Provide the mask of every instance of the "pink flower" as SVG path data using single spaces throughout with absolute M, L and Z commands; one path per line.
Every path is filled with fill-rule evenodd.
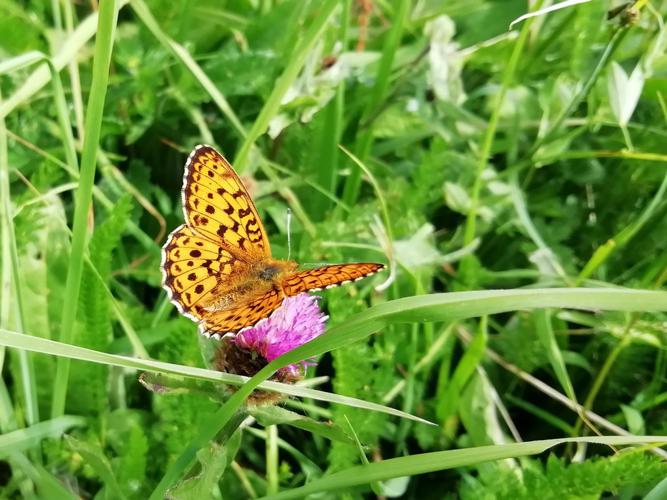
M 233 341 L 237 347 L 256 353 L 269 362 L 319 336 L 325 329 L 325 323 L 328 317 L 321 312 L 317 303 L 319 297 L 303 293 L 293 297 L 286 298 L 280 308 L 259 324 L 236 335 Z M 297 364 L 289 365 L 281 369 L 295 375 L 299 373 L 301 368 L 315 363 L 305 360 Z
M 220 371 L 251 377 L 279 356 L 306 343 L 324 332 L 324 324 L 327 319 L 316 303 L 319 298 L 304 293 L 285 299 L 280 307 L 270 316 L 258 324 L 231 337 L 224 337 L 214 352 L 213 365 Z M 314 364 L 310 359 L 283 367 L 272 375 L 270 379 L 287 384 L 293 384 L 303 378 L 305 367 Z M 275 403 L 284 397 L 281 393 L 256 390 L 248 397 L 248 405 L 262 405 Z

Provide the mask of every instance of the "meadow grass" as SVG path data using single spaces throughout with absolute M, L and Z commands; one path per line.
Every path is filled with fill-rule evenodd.
M 422 497 L 501 498 L 633 496 L 660 497 L 667 487 L 666 351 L 667 207 L 664 3 L 638 2 L 611 13 L 612 5 L 600 1 L 551 9 L 546 1 L 530 4 L 534 14 L 507 29 L 528 8 L 522 3 L 484 0 L 441 2 L 335 0 L 313 1 L 184 2 L 103 0 L 93 4 L 8 0 L 0 5 L 0 294 L 0 487 L 4 498 L 179 498 Z M 184 159 L 194 144 L 215 143 L 245 178 L 267 228 L 275 257 L 291 257 L 307 266 L 323 262 L 383 261 L 389 271 L 347 287 L 326 291 L 321 304 L 331 318 L 325 334 L 271 361 L 251 378 L 213 370 L 209 359 L 216 342 L 199 337 L 192 321 L 178 315 L 160 286 L 160 248 L 167 232 L 183 222 L 180 189 Z M 318 361 L 301 384 L 290 385 L 268 380 L 280 368 L 311 358 Z M 248 407 L 247 398 L 257 389 L 290 396 L 277 407 Z M 296 216 L 288 238 L 285 217 L 289 208 Z

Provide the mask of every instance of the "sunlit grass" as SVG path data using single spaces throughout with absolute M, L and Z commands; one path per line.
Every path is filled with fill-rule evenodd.
M 663 6 L 640 2 L 607 16 L 612 4 L 593 2 L 548 9 L 506 30 L 527 8 L 521 2 L 364 2 L 360 1 L 212 3 L 106 0 L 94 5 L 50 1 L 26 3 L 10 0 L 0 7 L 0 334 L 0 453 L 9 466 L 2 492 L 13 497 L 77 498 L 105 495 L 117 498 L 298 498 L 308 494 L 410 496 L 436 491 L 465 498 L 543 495 L 556 489 L 564 496 L 662 495 L 667 473 L 664 428 L 667 294 L 665 104 L 661 48 L 665 35 Z M 166 231 L 183 222 L 180 188 L 185 153 L 202 141 L 218 145 L 242 173 L 269 232 L 274 256 L 293 258 L 307 266 L 322 262 L 384 261 L 391 272 L 322 294 L 321 305 L 331 317 L 326 333 L 269 363 L 250 379 L 212 370 L 209 357 L 216 344 L 197 336 L 195 324 L 177 315 L 160 287 L 159 252 Z M 285 385 L 270 379 L 278 369 L 305 359 L 317 361 L 303 384 Z M 255 389 L 284 393 L 289 398 L 276 408 L 252 409 L 245 402 Z M 285 217 L 288 207 L 295 215 L 288 239 Z

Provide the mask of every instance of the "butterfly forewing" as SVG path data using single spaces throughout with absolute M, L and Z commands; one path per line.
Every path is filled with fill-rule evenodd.
M 240 261 L 224 248 L 197 234 L 183 224 L 172 232 L 162 250 L 162 263 L 163 285 L 171 300 L 181 312 L 196 320 L 201 320 L 204 306 L 215 301 L 216 297 L 212 293 L 221 282 L 234 273 L 244 267 Z
M 384 265 L 373 263 L 353 263 L 351 264 L 342 264 L 330 265 L 298 272 L 289 275 L 283 280 L 282 285 L 284 292 L 287 296 L 293 296 L 308 291 L 316 291 L 352 282 L 373 274 L 384 268 Z
M 214 149 L 209 146 L 197 146 L 188 159 L 184 173 L 183 194 L 184 215 L 188 226 L 196 232 L 212 241 L 219 242 L 240 258 L 255 260 L 262 256 L 270 256 L 270 248 L 268 240 L 255 206 L 245 187 L 228 162 Z

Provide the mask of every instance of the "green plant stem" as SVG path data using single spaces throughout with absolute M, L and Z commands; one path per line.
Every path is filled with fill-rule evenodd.
M 68 63 L 68 67 L 73 105 L 77 132 L 79 141 L 83 142 L 84 122 L 84 108 L 78 62 L 76 58 L 72 58 Z M 75 12 L 72 6 L 72 2 L 63 2 L 65 26 L 67 35 L 70 39 L 74 31 Z
M 243 421 L 247 415 L 244 409 L 240 409 L 241 403 L 252 391 L 242 391 L 246 386 L 242 386 L 215 414 L 205 419 L 200 427 L 200 431 L 182 453 L 168 468 L 165 474 L 150 496 L 148 500 L 162 500 L 170 486 L 174 485 L 182 472 L 187 470 L 194 461 L 198 450 L 202 448 L 220 432 L 231 435 Z
M 475 238 L 477 214 L 481 189 L 483 181 L 482 176 L 488 162 L 497 129 L 501 111 L 505 96 L 514 78 L 519 61 L 527 41 L 530 30 L 535 18 L 530 18 L 523 25 L 502 77 L 501 85 L 497 95 L 493 109 L 482 142 L 475 171 L 475 177 L 470 200 L 470 208 L 467 215 L 464 233 L 464 245 L 468 244 Z M 540 0 L 533 5 L 531 10 L 538 10 L 544 1 Z M 470 256 L 463 259 L 462 266 L 469 262 Z
M 278 493 L 279 489 L 278 452 L 278 430 L 277 425 L 269 425 L 267 429 L 265 440 L 266 446 L 266 463 L 267 493 L 269 494 L 274 494 Z
M 521 409 L 531 414 L 564 433 L 569 435 L 573 434 L 573 426 L 572 426 L 562 419 L 553 415 L 550 411 L 542 409 L 539 405 L 536 405 L 512 395 L 511 393 L 506 393 L 505 397 L 508 403 Z
M 389 242 L 393 242 L 393 237 L 392 226 L 389 214 L 389 209 L 382 190 L 375 177 L 367 166 L 357 157 L 341 145 L 339 147 L 357 166 L 359 171 L 363 171 L 368 177 L 369 181 L 373 187 L 380 205 L 383 221 Z
M 280 107 L 282 99 L 289 88 L 297 77 L 313 47 L 322 33 L 335 9 L 339 4 L 339 0 L 323 0 L 317 3 L 318 10 L 303 38 L 296 46 L 285 69 L 277 81 L 271 93 L 244 140 L 236 155 L 233 163 L 237 172 L 241 173 L 246 168 L 249 154 L 256 141 L 266 130 L 270 121 L 276 114 Z
M 91 90 L 86 111 L 85 134 L 83 146 L 79 187 L 77 191 L 74 217 L 71 252 L 65 290 L 65 300 L 60 329 L 60 340 L 66 343 L 71 343 L 79 296 L 87 234 L 87 221 L 91 202 L 96 166 L 96 156 L 101 130 L 102 117 L 108 82 L 113 39 L 118 13 L 115 0 L 101 0 L 100 5 L 97 35 L 95 45 Z M 59 358 L 54 383 L 51 413 L 52 419 L 64 413 L 70 365 L 69 359 Z
M 67 167 L 69 171 L 78 171 L 78 162 L 74 138 L 72 132 L 72 125 L 69 118 L 69 112 L 61 78 L 57 68 L 51 59 L 44 53 L 37 51 L 32 51 L 2 62 L 0 70 L 0 74 L 7 73 L 21 69 L 34 64 L 46 64 L 50 73 L 53 91 L 53 98 L 56 115 L 64 146 Z M 0 117 L 3 121 L 4 117 Z
M 327 197 L 318 197 L 314 205 L 314 211 L 319 220 L 323 219 L 324 214 L 332 205 L 331 197 L 336 190 L 337 169 L 339 156 L 337 147 L 342 135 L 345 104 L 345 81 L 343 80 L 336 89 L 335 97 L 325 107 L 322 111 L 324 124 L 320 127 L 318 142 L 318 157 L 320 164 L 316 174 L 317 182 L 327 193 Z M 343 0 L 338 39 L 344 52 L 348 47 L 348 26 L 350 22 L 351 0 Z
M 567 106 L 549 128 L 535 143 L 527 156 L 531 159 L 545 143 L 552 138 L 555 133 L 560 129 L 564 122 L 589 93 L 601 73 L 606 66 L 624 38 L 628 31 L 628 27 L 619 27 L 614 32 L 601 57 L 579 92 L 573 98 Z
M 373 126 L 369 121 L 386 96 L 390 81 L 390 76 L 395 56 L 403 34 L 404 27 L 407 23 L 410 11 L 411 0 L 400 0 L 393 18 L 393 24 L 387 35 L 378 69 L 374 87 L 359 120 L 361 127 L 367 127 L 360 132 L 354 148 L 354 153 L 363 164 L 367 161 L 373 142 Z M 351 206 L 355 204 L 358 197 L 361 185 L 361 171 L 353 168 L 345 183 L 343 194 L 343 202 Z
M 604 244 L 597 248 L 578 276 L 576 283 L 578 285 L 591 276 L 609 257 L 614 251 L 626 245 L 634 236 L 650 219 L 656 212 L 659 207 L 663 202 L 667 191 L 667 174 L 666 174 L 657 192 L 649 204 L 640 215 L 638 219 L 629 224 L 613 237 Z
M 621 340 L 616 344 L 607 357 L 594 379 L 590 389 L 583 403 L 584 411 L 588 411 L 592 409 L 595 401 L 602 387 L 618 357 L 624 349 L 632 343 L 632 336 L 630 331 L 637 318 L 636 313 L 633 313 L 628 320 L 623 332 Z M 575 423 L 573 435 L 579 435 L 584 420 L 580 419 Z
M 62 19 L 58 0 L 51 0 L 51 8 L 53 16 L 53 21 L 54 27 L 58 30 L 62 30 Z
M 3 309 L 0 315 L 0 327 L 4 327 L 9 320 L 11 310 L 13 305 L 14 318 L 19 332 L 26 333 L 25 309 L 23 302 L 23 283 L 15 235 L 11 202 L 7 132 L 4 117 L 0 117 L 0 232 L 2 238 L 1 248 L 2 252 L 2 278 L 0 283 L 2 287 L 0 298 L 3 302 Z M 39 411 L 32 354 L 26 353 L 18 353 L 18 361 L 20 376 L 19 387 L 22 392 L 26 420 L 29 425 L 39 422 Z M 4 351 L 0 359 L 4 362 Z M 0 93 L 0 103 L 3 97 Z
M 234 127 L 241 137 L 245 137 L 246 132 L 241 122 L 236 115 L 226 99 L 211 80 L 204 72 L 191 55 L 184 47 L 167 36 L 161 28 L 149 8 L 143 0 L 130 0 L 131 7 L 138 17 L 161 44 L 165 47 L 186 67 L 209 94 L 220 110 Z
M 597 396 L 613 365 L 620 354 L 631 342 L 631 337 L 629 336 L 627 330 L 631 327 L 628 326 L 622 340 L 616 344 L 605 360 L 602 366 L 598 372 L 588 393 L 583 405 L 586 410 L 591 410 Z M 578 425 L 574 428 L 578 431 L 581 425 L 581 421 L 578 421 Z
M 631 136 L 628 129 L 627 125 L 620 125 L 620 128 L 623 135 L 626 146 L 629 151 L 634 151 L 634 147 Z

